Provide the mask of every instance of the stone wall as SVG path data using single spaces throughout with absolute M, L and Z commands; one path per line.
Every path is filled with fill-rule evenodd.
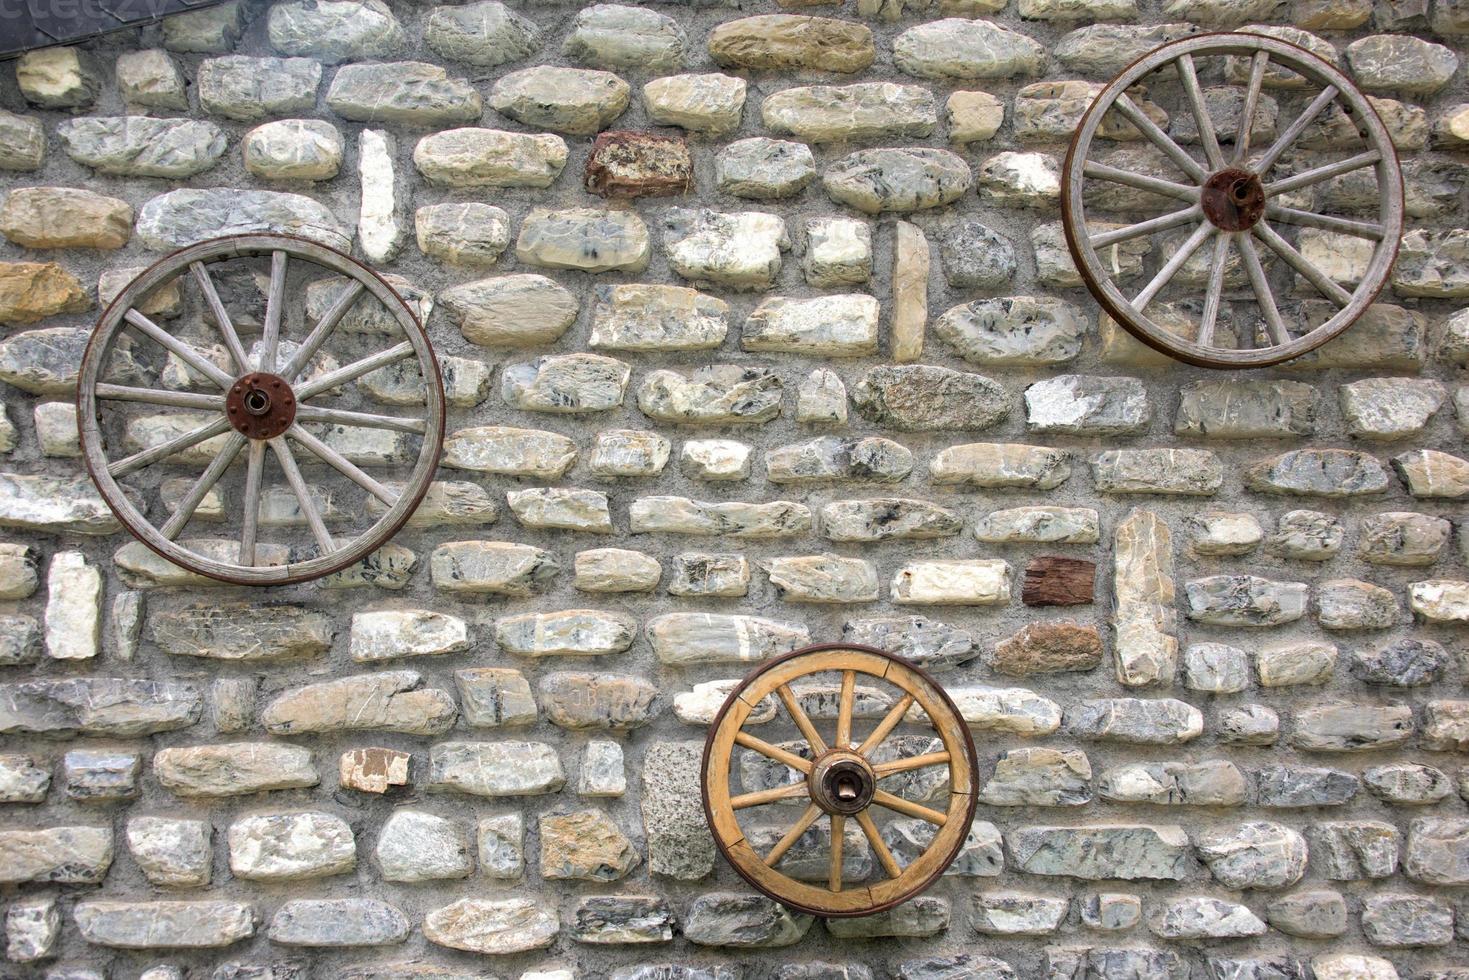
M 8 976 L 195 978 L 985 978 L 1469 978 L 1469 732 L 1466 541 L 1469 321 L 1465 185 L 1469 114 L 1459 56 L 1469 25 L 1463 0 L 787 0 L 642 6 L 241 0 L 71 48 L 34 53 L 1 70 L 0 339 L 0 868 Z M 217 234 L 261 229 L 296 233 L 350 251 L 400 280 L 447 368 L 450 410 L 442 471 L 420 517 L 368 566 L 291 589 L 214 589 L 161 563 L 119 529 L 82 473 L 69 394 L 98 309 L 137 271 L 178 245 Z M 1401 149 L 1410 219 L 1394 280 L 1364 321 L 1317 353 L 1279 369 L 1213 374 L 1154 355 L 1097 315 L 1060 236 L 1057 177 L 1067 139 L 1099 83 L 1162 40 L 1253 24 L 1338 62 L 1371 94 Z M 950 873 L 913 904 L 869 920 L 816 923 L 752 895 L 714 853 L 697 802 L 699 746 L 727 684 L 764 656 L 840 637 L 890 647 L 935 671 L 962 709 L 979 747 L 981 800 L 968 842 Z M 150 309 L 177 335 L 214 342 L 191 284 Z M 1141 284 L 1167 244 L 1144 240 L 1116 251 L 1118 275 Z M 366 399 L 412 401 L 412 376 L 361 381 Z M 1225 322 L 1252 331 L 1253 305 L 1232 294 Z M 829 720 L 830 690 L 809 689 L 802 702 Z M 1339 180 L 1319 190 L 1326 205 L 1361 194 Z M 1283 121 L 1294 104 L 1286 87 L 1266 90 Z M 1322 131 L 1297 166 L 1333 152 Z

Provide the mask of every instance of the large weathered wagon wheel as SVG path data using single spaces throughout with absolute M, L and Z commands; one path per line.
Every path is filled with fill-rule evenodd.
M 703 755 L 702 793 L 706 816 L 718 848 L 739 874 L 755 888 L 791 908 L 825 917 L 861 916 L 887 909 L 920 893 L 947 868 L 967 839 L 974 810 L 975 749 L 960 714 L 939 684 L 908 661 L 874 648 L 843 644 L 806 647 L 761 665 L 734 689 L 712 723 Z M 892 852 L 874 815 L 915 818 L 934 830 L 926 845 L 903 866 Z M 799 880 L 781 869 L 800 840 L 818 836 L 823 816 L 828 824 L 829 855 L 817 870 L 821 883 Z M 800 740 L 797 745 L 776 745 L 745 730 L 753 714 L 772 695 L 783 707 Z M 876 881 L 846 879 L 844 847 L 848 819 L 856 822 L 877 860 Z M 824 736 L 801 703 L 818 674 L 830 678 L 836 695 L 834 726 Z M 756 755 L 750 761 L 775 768 L 777 785 L 732 793 L 731 767 L 738 764 L 737 747 Z M 741 817 L 787 810 L 774 832 L 780 834 L 763 854 L 749 837 L 757 828 L 742 826 Z M 905 796 L 894 782 L 921 775 L 948 796 L 945 806 L 933 807 Z M 917 755 L 884 750 L 904 722 L 932 730 Z M 881 708 L 875 724 L 864 734 L 853 731 L 858 699 Z M 893 697 L 856 687 L 858 678 L 894 689 Z
M 1312 350 L 1342 332 L 1368 308 L 1387 280 L 1403 228 L 1403 191 L 1398 161 L 1389 134 L 1366 97 L 1336 68 L 1300 47 L 1266 36 L 1233 33 L 1201 35 L 1166 44 L 1135 61 L 1097 95 L 1073 137 L 1062 178 L 1063 224 L 1073 258 L 1091 294 L 1117 322 L 1142 342 L 1188 363 L 1213 368 L 1240 368 L 1275 364 Z M 1140 137 L 1161 152 L 1160 168 L 1149 174 L 1103 161 L 1098 130 Z M 1168 233 L 1177 244 L 1135 285 L 1120 284 L 1117 249 Z M 1252 146 L 1252 131 L 1262 127 L 1263 88 L 1297 99 L 1290 111 L 1280 102 L 1278 135 Z M 1220 312 L 1233 278 L 1259 313 L 1249 324 L 1237 309 L 1226 329 Z M 1288 295 L 1293 271 L 1326 301 L 1301 304 L 1287 317 L 1277 296 Z M 1327 181 L 1376 179 L 1344 217 L 1340 186 Z M 1316 249 L 1317 259 L 1301 254 L 1302 229 L 1344 236 Z M 1200 79 L 1226 79 L 1234 71 L 1245 87 L 1203 89 Z M 1306 163 L 1295 153 L 1305 141 L 1331 150 Z M 1178 275 L 1200 249 L 1209 260 L 1191 278 Z M 1157 122 L 1159 102 L 1173 107 L 1172 135 Z M 1279 256 L 1274 282 L 1261 256 Z M 1134 98 L 1147 84 L 1151 113 Z M 1333 253 L 1334 269 L 1319 266 L 1321 253 Z M 1176 296 L 1167 316 L 1154 312 Z
M 444 398 L 438 366 L 425 332 L 405 302 L 380 276 L 344 254 L 300 238 L 263 234 L 226 237 L 198 243 L 166 256 L 127 285 L 101 316 L 85 354 L 78 384 L 78 422 L 85 463 L 101 494 L 121 522 L 150 549 L 184 569 L 233 584 L 269 585 L 303 581 L 341 570 L 378 550 L 410 518 L 433 478 L 443 438 Z M 390 415 L 356 409 L 361 394 L 352 381 L 415 358 L 422 403 Z M 199 338 L 185 339 L 159 325 L 144 309 L 175 280 L 197 291 Z M 383 482 L 363 469 L 370 459 L 407 471 L 401 482 Z M 196 530 L 209 521 L 214 532 L 202 541 L 180 540 L 191 521 Z M 395 456 L 380 460 L 382 442 L 366 450 L 352 440 L 387 439 Z M 182 465 L 202 474 L 168 481 L 160 469 Z M 247 349 L 241 320 L 249 319 L 260 335 Z M 248 317 L 240 316 L 238 293 L 257 301 Z M 261 541 L 262 526 L 276 536 L 296 535 L 297 542 Z M 329 482 L 309 485 L 303 467 Z

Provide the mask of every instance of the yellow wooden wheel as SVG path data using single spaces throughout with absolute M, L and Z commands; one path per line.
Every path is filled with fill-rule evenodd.
M 968 835 L 975 805 L 975 748 L 959 712 L 938 683 L 907 660 L 874 648 L 845 644 L 810 646 L 762 664 L 733 690 L 712 723 L 705 746 L 701 794 L 716 846 L 739 874 L 756 889 L 787 906 L 822 917 L 862 916 L 885 910 L 922 892 L 955 858 Z M 895 856 L 878 821 L 894 818 L 912 818 L 933 829 L 925 843 L 905 849 L 906 865 Z M 745 730 L 769 714 L 770 698 L 779 703 L 800 737 L 782 745 Z M 876 860 L 871 873 L 854 875 L 847 846 L 848 820 L 855 822 Z M 813 871 L 809 847 L 803 846 L 799 869 L 792 866 L 795 846 L 804 841 L 819 843 L 824 817 L 828 854 Z M 814 717 L 802 704 L 803 698 L 825 703 L 820 686 L 824 677 L 835 694 L 833 710 Z M 835 713 L 829 741 L 816 723 Z M 876 719 L 868 731 L 857 733 L 858 715 Z M 785 816 L 773 825 L 754 819 L 783 811 Z M 921 733 L 917 736 L 899 730 L 900 725 Z

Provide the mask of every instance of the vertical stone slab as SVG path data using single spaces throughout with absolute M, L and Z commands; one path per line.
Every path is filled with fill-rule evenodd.
M 1165 522 L 1151 511 L 1135 509 L 1116 527 L 1114 554 L 1114 652 L 1118 681 L 1127 687 L 1171 686 L 1176 670 L 1178 649 L 1171 533 Z
M 643 759 L 641 807 L 648 852 L 648 866 L 652 873 L 682 880 L 698 880 L 709 874 L 714 867 L 715 847 L 700 802 L 703 740 L 656 742 L 649 745 Z
M 101 611 L 103 584 L 100 572 L 88 563 L 81 552 L 62 552 L 54 555 L 48 574 L 48 596 L 45 614 L 45 648 L 47 656 L 54 659 L 75 660 L 89 659 L 97 657 L 101 634 Z
M 390 261 L 402 246 L 403 228 L 398 219 L 394 158 L 395 144 L 391 135 L 383 131 L 367 129 L 361 133 L 359 148 L 359 172 L 361 184 L 361 195 L 358 235 L 365 256 L 370 262 L 381 263 Z
M 891 329 L 891 357 L 897 363 L 914 363 L 921 357 L 928 312 L 928 280 L 930 269 L 930 249 L 921 229 L 907 221 L 897 221 L 895 229 L 895 246 L 892 288 L 893 306 Z

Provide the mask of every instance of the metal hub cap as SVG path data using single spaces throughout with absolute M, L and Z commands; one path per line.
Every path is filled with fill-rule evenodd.
M 877 779 L 871 766 L 864 757 L 854 752 L 833 748 L 815 762 L 808 777 L 811 798 L 825 813 L 850 816 L 868 808 L 876 791 Z
M 1260 178 L 1251 172 L 1237 168 L 1225 168 L 1211 175 L 1201 189 L 1201 205 L 1205 215 L 1216 227 L 1229 232 L 1245 231 L 1255 225 L 1265 213 L 1266 195 Z
M 254 372 L 243 376 L 228 390 L 226 397 L 226 414 L 232 426 L 240 433 L 251 439 L 268 440 L 283 434 L 296 419 L 296 399 L 294 391 L 284 379 L 272 373 Z

